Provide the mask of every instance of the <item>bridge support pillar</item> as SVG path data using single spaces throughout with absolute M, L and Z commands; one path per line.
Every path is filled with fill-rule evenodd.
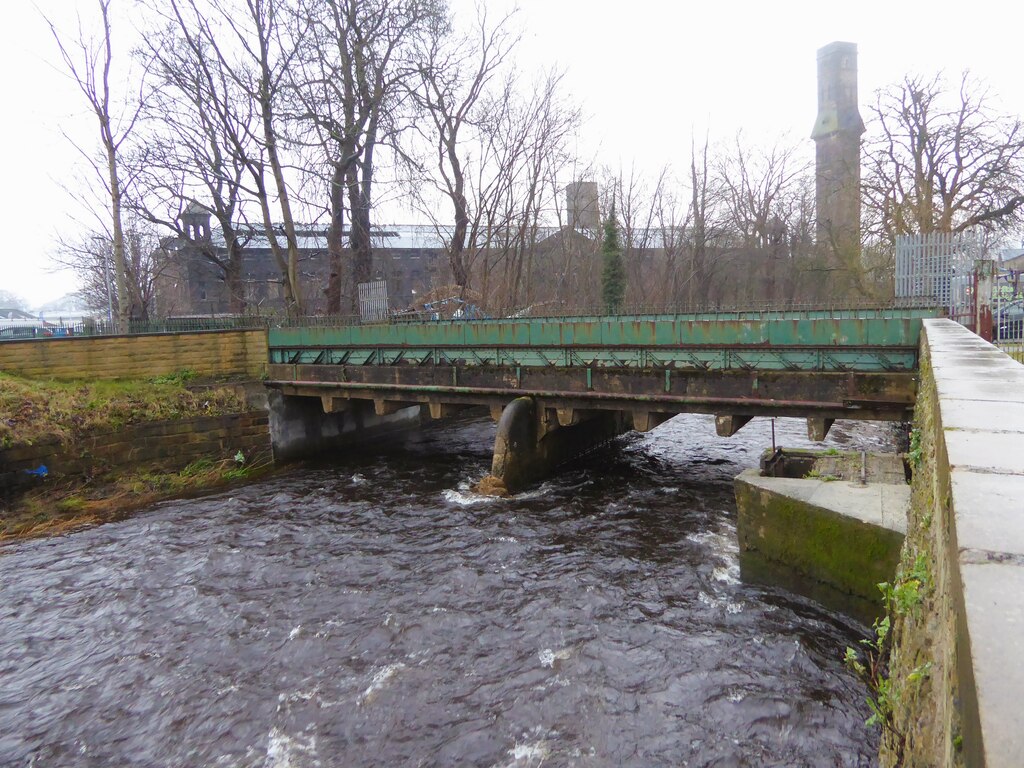
M 373 401 L 375 414 L 378 416 L 385 416 L 393 414 L 404 408 L 409 407 L 410 403 L 405 403 L 382 399 L 374 399 Z
M 716 415 L 715 419 L 716 431 L 717 435 L 721 437 L 730 437 L 734 435 L 744 426 L 750 422 L 753 417 L 733 414 L 726 414 L 722 415 Z
M 829 418 L 807 417 L 807 429 L 808 439 L 814 441 L 819 442 L 824 441 L 835 419 Z
M 550 474 L 559 465 L 583 453 L 597 445 L 629 429 L 628 415 L 617 411 L 577 411 L 574 416 L 578 423 L 561 427 L 559 414 L 554 414 L 555 418 L 548 418 L 547 410 L 530 397 L 522 397 L 514 400 L 505 408 L 498 423 L 491 473 L 479 485 L 480 492 L 495 495 L 502 495 L 518 492 L 528 485 Z
M 322 410 L 324 414 L 337 413 L 350 410 L 351 405 L 351 401 L 345 398 L 336 397 L 331 395 L 321 395 Z
M 454 404 L 439 402 L 431 402 L 427 404 L 431 420 L 436 420 L 449 418 L 462 410 L 464 406 Z
M 636 432 L 648 432 L 676 415 L 672 413 L 641 411 L 631 411 L 632 427 Z

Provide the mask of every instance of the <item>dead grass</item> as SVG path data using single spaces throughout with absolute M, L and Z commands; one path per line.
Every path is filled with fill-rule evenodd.
M 230 457 L 219 461 L 199 460 L 178 471 L 170 471 L 152 467 L 95 478 L 79 480 L 66 479 L 57 484 L 25 493 L 5 508 L 0 505 L 0 544 L 19 539 L 63 534 L 86 527 L 125 518 L 141 507 L 169 498 L 187 498 L 266 474 L 272 467 L 271 461 L 241 464 Z
M 244 399 L 233 386 L 224 386 L 224 382 L 196 382 L 192 373 L 186 371 L 149 380 L 81 381 L 56 381 L 29 379 L 0 373 L 0 449 L 54 439 L 66 447 L 89 435 L 115 431 L 131 424 L 236 413 L 245 409 Z M 266 472 L 268 464 L 254 465 L 225 456 L 219 460 L 200 460 L 179 469 L 158 466 L 123 468 L 86 477 L 50 477 L 44 485 L 7 500 L 0 498 L 0 542 L 20 538 L 61 534 L 71 530 L 125 517 L 141 506 L 169 498 L 190 496 Z
M 33 444 L 44 438 L 55 439 L 66 445 L 86 435 L 115 430 L 131 424 L 236 412 L 244 406 L 242 400 L 233 388 L 217 387 L 194 392 L 186 386 L 191 377 L 184 373 L 150 380 L 79 381 L 60 382 L 29 379 L 0 373 L 0 449 L 19 444 Z

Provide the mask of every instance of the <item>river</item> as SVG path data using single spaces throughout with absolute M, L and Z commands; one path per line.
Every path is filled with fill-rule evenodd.
M 22 542 L 0 550 L 0 766 L 232 766 L 271 768 L 315 766 L 874 766 L 878 737 L 866 725 L 865 691 L 842 665 L 843 648 L 863 637 L 863 626 L 785 591 L 744 584 L 739 578 L 732 479 L 771 443 L 770 420 L 756 420 L 731 439 L 718 439 L 711 418 L 684 414 L 645 435 L 629 434 L 601 448 L 536 488 L 508 500 L 478 498 L 468 486 L 488 470 L 494 427 L 488 420 L 462 421 L 414 432 L 403 444 L 290 471 L 204 498 L 160 503 L 127 519 L 58 538 Z M 828 444 L 871 449 L 885 442 L 882 429 L 839 422 Z M 778 420 L 779 444 L 806 445 L 802 421 Z

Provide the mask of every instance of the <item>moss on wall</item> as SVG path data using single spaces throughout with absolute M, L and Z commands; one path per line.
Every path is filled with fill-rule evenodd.
M 745 482 L 742 475 L 735 482 L 738 516 L 738 531 L 741 551 L 758 551 L 771 560 L 785 564 L 796 571 L 851 595 L 872 599 L 878 596 L 877 584 L 890 579 L 896 565 L 903 536 L 897 532 L 864 522 L 789 496 L 760 488 Z
M 955 596 L 958 592 L 955 542 L 951 541 L 952 528 L 948 463 L 943 453 L 942 431 L 927 345 L 922 343 L 921 374 L 915 414 L 915 435 L 911 453 L 913 473 L 912 497 L 908 526 L 895 584 L 907 581 L 913 571 L 924 576 L 917 600 L 891 608 L 892 648 L 888 669 L 892 723 L 882 736 L 880 765 L 928 768 L 964 765 L 958 700 L 960 695 L 956 655 Z
M 91 434 L 69 444 L 51 440 L 0 450 L 0 539 L 62 532 L 68 528 L 120 517 L 142 504 L 165 498 L 191 493 L 232 480 L 240 480 L 271 465 L 268 414 L 262 410 L 212 416 L 203 416 L 137 424 L 113 431 Z M 46 466 L 46 475 L 26 473 Z

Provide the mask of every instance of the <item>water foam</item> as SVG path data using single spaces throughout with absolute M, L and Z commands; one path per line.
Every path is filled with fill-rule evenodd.
M 376 695 L 386 684 L 391 679 L 402 669 L 407 666 L 401 662 L 386 665 L 375 673 L 370 684 L 362 693 L 359 700 L 360 704 L 372 702 Z
M 553 668 L 556 660 L 566 660 L 571 656 L 572 648 L 567 648 L 555 651 L 548 648 L 540 651 L 538 655 L 542 667 Z
M 740 569 L 738 564 L 731 563 L 724 566 L 717 566 L 713 569 L 712 576 L 715 581 L 727 584 L 740 584 Z
M 443 499 L 447 502 L 462 506 L 469 506 L 493 503 L 500 499 L 495 496 L 490 496 L 479 494 L 473 491 L 468 482 L 463 482 L 458 485 L 457 489 L 445 489 L 441 494 Z
M 303 736 L 299 735 L 290 736 L 274 726 L 268 735 L 267 753 L 263 768 L 299 768 L 303 766 L 321 766 L 316 751 L 316 735 Z

